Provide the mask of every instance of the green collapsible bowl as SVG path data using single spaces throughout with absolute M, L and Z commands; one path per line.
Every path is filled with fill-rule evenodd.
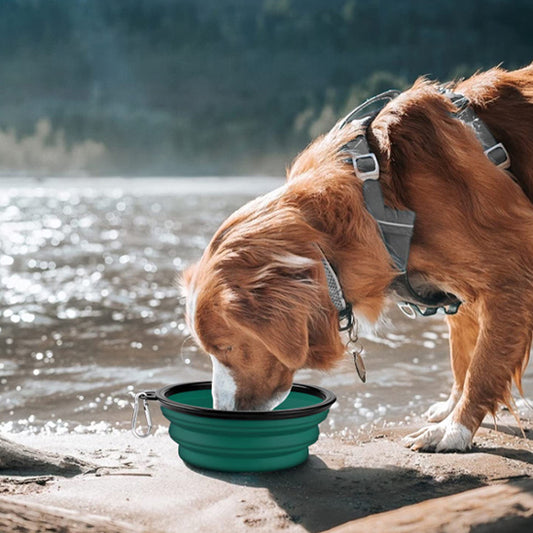
M 233 472 L 250 472 L 271 471 L 289 468 L 304 462 L 308 456 L 308 447 L 318 440 L 319 432 L 318 424 L 324 420 L 336 398 L 332 392 L 318 387 L 300 384 L 294 384 L 286 400 L 273 411 L 225 411 L 212 409 L 211 382 L 206 381 L 167 386 L 156 392 L 156 396 L 161 405 L 162 414 L 170 421 L 169 435 L 179 446 L 179 455 L 186 463 L 211 470 Z

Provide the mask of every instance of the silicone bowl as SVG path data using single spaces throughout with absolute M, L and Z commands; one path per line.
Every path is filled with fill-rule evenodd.
M 308 447 L 318 439 L 319 433 L 318 424 L 324 420 L 336 398 L 332 392 L 318 387 L 300 384 L 294 384 L 286 400 L 273 411 L 221 411 L 212 408 L 211 381 L 173 385 L 163 388 L 155 393 L 163 414 L 170 422 L 169 435 L 179 446 L 178 453 L 185 462 L 195 466 L 218 471 L 237 472 L 251 471 L 255 472 L 280 470 L 296 466 L 308 458 Z

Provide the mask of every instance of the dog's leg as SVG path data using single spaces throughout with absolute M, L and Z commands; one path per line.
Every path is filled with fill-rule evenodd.
M 428 426 L 404 438 L 404 444 L 414 450 L 431 451 L 464 451 L 470 447 L 473 436 L 487 413 L 495 413 L 500 403 L 507 403 L 509 400 L 512 376 L 522 365 L 530 343 L 529 332 L 531 322 L 528 308 L 520 310 L 516 304 L 514 308 L 506 305 L 501 301 L 495 301 L 483 306 L 487 311 L 480 318 L 480 325 L 478 338 L 470 365 L 467 371 L 462 395 L 459 401 L 448 417 L 439 423 Z
M 450 353 L 451 365 L 454 381 L 449 397 L 446 401 L 435 403 L 428 409 L 424 415 L 430 422 L 439 422 L 445 419 L 452 411 L 461 398 L 466 375 L 472 356 L 478 336 L 479 328 L 476 308 L 472 305 L 467 306 L 463 305 L 457 314 L 448 317 L 448 322 L 450 334 Z

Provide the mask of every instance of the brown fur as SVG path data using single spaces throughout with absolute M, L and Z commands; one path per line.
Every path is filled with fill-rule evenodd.
M 487 412 L 494 413 L 500 403 L 509 404 L 512 377 L 518 386 L 530 352 L 533 323 L 533 65 L 514 72 L 494 68 L 451 87 L 467 96 L 478 114 L 509 151 L 516 183 L 487 159 L 472 130 L 450 115 L 454 105 L 437 92 L 435 85 L 422 79 L 384 108 L 373 122 L 367 138 L 379 162 L 386 204 L 415 211 L 417 215 L 409 263 L 409 274 L 455 294 L 465 302 L 457 315 L 449 318 L 452 367 L 460 400 L 450 416 L 474 433 Z M 317 243 L 336 268 L 347 299 L 353 303 L 356 314 L 373 321 L 381 314 L 388 295 L 387 289 L 396 274 L 375 223 L 363 205 L 361 184 L 339 149 L 358 134 L 360 125 L 350 124 L 341 129 L 335 127 L 300 154 L 289 171 L 287 186 L 280 194 L 253 201 L 230 217 L 220 228 L 198 265 L 186 276 L 185 287 L 198 293 L 193 327 L 202 346 L 232 368 L 238 387 L 239 407 L 250 407 L 289 383 L 295 370 L 304 366 L 327 369 L 343 356 L 344 348 L 337 332 L 336 312 L 329 299 Z M 288 253 L 311 260 L 307 262 L 277 260 Z

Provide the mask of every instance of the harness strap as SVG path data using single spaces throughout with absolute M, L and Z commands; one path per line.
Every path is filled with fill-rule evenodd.
M 396 210 L 385 206 L 381 186 L 379 182 L 379 165 L 375 154 L 371 152 L 365 135 L 360 135 L 344 146 L 343 150 L 349 154 L 357 177 L 363 181 L 363 195 L 366 207 L 377 223 L 383 240 L 387 249 L 400 273 L 406 273 L 410 244 L 416 216 L 414 212 L 407 210 Z M 363 123 L 370 122 L 366 119 Z
M 363 182 L 362 187 L 365 206 L 377 223 L 382 239 L 399 273 L 390 286 L 404 302 L 399 307 L 408 316 L 414 318 L 417 313 L 423 316 L 430 316 L 441 310 L 447 314 L 455 314 L 461 304 L 460 300 L 452 294 L 438 290 L 426 296 L 418 293 L 410 283 L 407 268 L 411 241 L 416 216 L 413 211 L 393 209 L 385 205 L 379 177 L 380 173 L 378 160 L 370 148 L 365 134 L 361 134 L 340 149 L 349 155 L 348 162 L 352 162 L 356 176 Z M 453 115 L 472 128 L 489 160 L 499 168 L 506 169 L 510 168 L 510 156 L 502 143 L 496 141 L 486 124 L 478 117 L 465 96 L 445 88 L 440 88 L 439 92 L 448 98 L 458 109 Z M 350 329 L 353 325 L 352 306 L 344 297 L 340 283 L 333 267 L 322 253 L 322 260 L 325 270 L 330 296 L 339 314 L 340 330 Z M 363 126 L 368 126 L 384 106 L 399 95 L 399 91 L 391 90 L 380 94 L 368 100 L 349 113 L 339 124 L 339 129 L 351 122 L 359 120 Z M 381 104 L 377 110 L 368 110 L 377 103 Z
M 474 110 L 470 105 L 470 100 L 465 96 L 459 93 L 455 93 L 450 90 L 445 88 L 441 88 L 440 92 L 449 99 L 459 109 L 453 115 L 467 125 L 472 128 L 486 155 L 494 165 L 505 170 L 509 168 L 511 163 L 510 157 L 504 145 L 496 140 L 487 126 L 477 115 Z
M 406 274 L 411 240 L 414 228 L 414 224 L 416 216 L 414 212 L 409 210 L 398 210 L 387 207 L 384 203 L 382 190 L 379 181 L 375 180 L 367 180 L 363 182 L 363 195 L 366 207 L 377 223 L 383 240 L 390 255 L 396 267 L 401 274 Z
M 379 110 L 402 93 L 398 90 L 392 89 L 381 93 L 365 101 L 349 113 L 339 124 L 338 129 L 342 129 L 346 124 L 355 120 L 360 119 L 364 112 L 368 116 L 372 114 L 368 110 L 380 102 L 381 104 L 378 109 Z
M 456 312 L 461 302 L 455 296 L 441 291 L 437 291 L 427 296 L 419 294 L 411 285 L 407 271 L 411 240 L 413 234 L 416 215 L 413 211 L 393 209 L 385 205 L 381 185 L 379 179 L 379 165 L 375 154 L 371 152 L 365 135 L 360 135 L 341 148 L 349 155 L 354 167 L 355 174 L 362 182 L 362 190 L 366 208 L 375 220 L 378 226 L 383 241 L 399 273 L 390 287 L 398 296 L 404 300 L 404 306 L 409 306 L 410 311 L 409 316 L 415 313 L 425 316 L 436 314 L 440 307 L 445 313 L 452 314 Z M 369 124 L 372 117 L 367 117 L 361 121 L 365 125 Z M 406 307 L 400 307 L 404 312 Z
M 390 287 L 403 301 L 399 306 L 403 313 L 411 318 L 415 318 L 416 314 L 423 316 L 429 316 L 434 315 L 441 310 L 444 314 L 453 315 L 457 312 L 461 303 L 455 295 L 441 291 L 438 291 L 428 296 L 423 297 L 411 286 L 407 271 L 394 279 Z

